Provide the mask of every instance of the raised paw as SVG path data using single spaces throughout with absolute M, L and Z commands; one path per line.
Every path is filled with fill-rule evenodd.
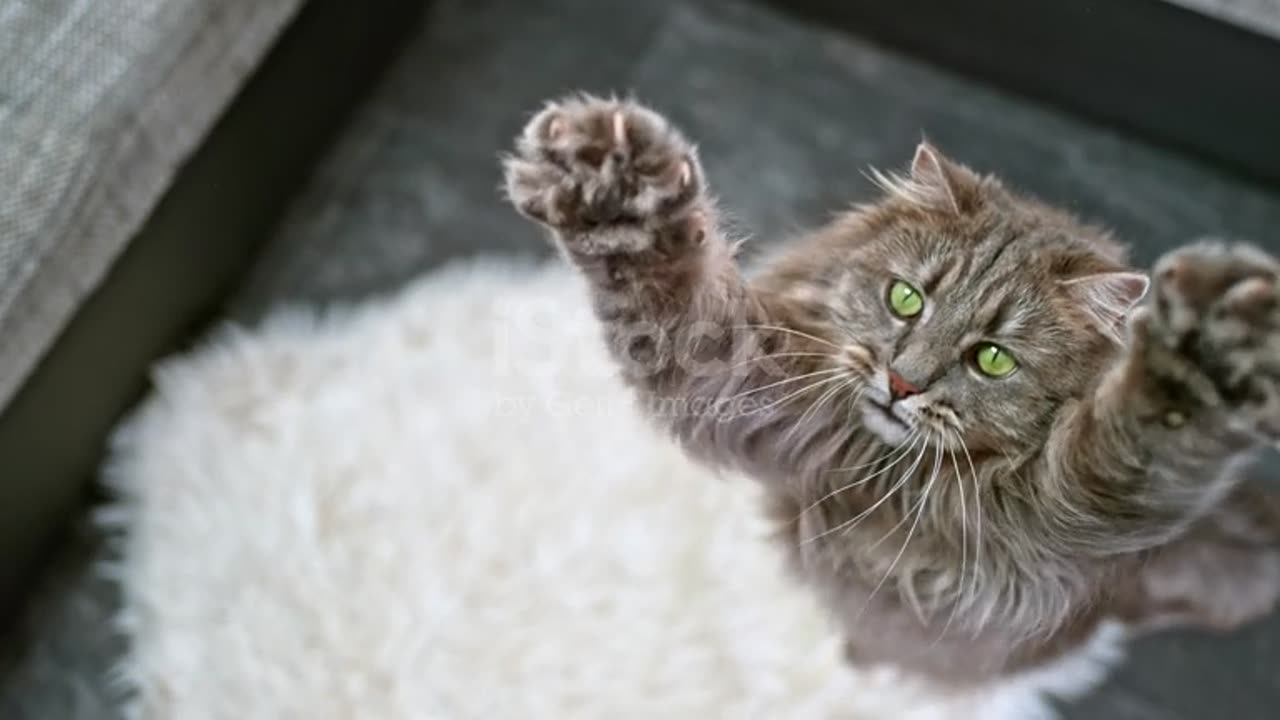
M 703 175 L 693 147 L 660 114 L 632 102 L 582 96 L 551 103 L 529 122 L 518 139 L 515 153 L 504 161 L 507 194 L 519 212 L 560 232 L 560 237 L 573 251 L 589 254 L 644 250 L 661 239 L 700 241 L 703 231 L 697 207 L 703 195 Z
M 1146 325 L 1155 354 L 1182 360 L 1198 377 L 1182 373 L 1185 386 L 1203 403 L 1220 405 L 1227 421 L 1271 441 L 1280 440 L 1280 262 L 1253 246 L 1205 242 L 1177 250 L 1160 259 L 1154 271 L 1152 298 Z M 1196 392 L 1197 381 L 1205 387 Z

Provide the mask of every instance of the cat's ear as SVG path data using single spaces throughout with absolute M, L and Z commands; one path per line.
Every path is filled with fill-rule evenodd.
M 933 205 L 943 207 L 959 214 L 972 210 L 979 199 L 980 179 L 969 169 L 948 159 L 925 139 L 917 147 L 912 161 L 910 174 L 912 182 L 926 194 Z
M 1063 281 L 1062 285 L 1076 302 L 1080 305 L 1103 331 L 1114 336 L 1119 336 L 1132 309 L 1141 302 L 1148 292 L 1150 281 L 1147 275 L 1139 272 L 1120 271 L 1093 274 Z

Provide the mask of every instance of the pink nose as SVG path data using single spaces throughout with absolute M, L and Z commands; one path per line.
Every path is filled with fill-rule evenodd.
M 921 389 L 914 385 L 892 370 L 888 370 L 889 389 L 892 400 L 896 401 L 921 393 Z

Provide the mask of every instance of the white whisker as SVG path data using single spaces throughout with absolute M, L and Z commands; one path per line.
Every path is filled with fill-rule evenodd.
M 981 503 L 981 491 L 975 466 L 963 437 L 958 432 L 956 438 L 964 454 L 971 473 L 975 498 L 975 531 L 974 554 L 974 578 L 975 588 L 980 579 L 978 571 L 981 566 L 981 555 L 983 542 L 982 533 L 982 523 L 983 513 Z
M 766 412 L 775 408 L 805 393 L 829 383 L 843 381 L 845 378 L 841 376 L 835 377 L 827 377 L 816 381 L 804 387 L 797 391 L 793 392 L 778 400 L 755 409 L 743 413 L 747 415 Z
M 827 390 L 815 402 L 810 405 L 793 425 L 792 429 L 787 434 L 788 440 L 798 428 L 802 426 L 808 417 L 819 409 L 829 400 L 843 390 L 854 384 L 858 381 L 858 377 L 850 377 L 845 379 L 845 382 Z
M 911 519 L 916 510 L 924 501 L 926 494 L 922 493 L 919 499 L 909 507 L 898 522 L 873 543 L 864 550 L 869 553 L 880 545 Z
M 911 436 L 909 445 L 896 450 L 896 457 L 892 451 L 888 457 L 894 458 L 887 466 L 864 478 L 841 486 L 829 492 L 803 509 L 792 521 L 793 523 L 826 501 L 848 490 L 866 483 L 891 470 L 906 457 L 915 446 L 916 442 L 921 436 L 917 432 Z M 885 460 L 887 456 L 882 456 L 874 461 L 851 469 L 857 469 L 857 467 L 869 467 Z
M 965 593 L 968 547 L 968 535 L 967 528 L 968 508 L 964 486 L 964 479 L 954 450 L 948 450 L 955 473 L 955 481 L 960 494 L 962 531 L 962 541 L 961 545 L 962 553 L 959 585 L 961 594 Z M 933 644 L 938 644 L 945 636 L 954 621 L 960 605 L 959 598 L 952 598 L 952 608 L 947 621 Z M 978 568 L 974 567 L 974 582 L 976 587 Z M 953 431 L 957 442 L 961 441 L 958 431 Z
M 1009 471 L 1015 479 L 1021 481 L 1022 479 L 1020 475 L 1017 471 L 1019 466 L 1017 462 L 1011 457 L 1008 454 L 1002 447 L 1000 451 L 1002 455 L 1005 459 L 1009 467 Z
M 858 386 L 856 390 L 847 397 L 844 402 L 848 412 L 852 413 L 856 408 L 858 403 L 865 394 L 867 390 L 867 386 L 864 382 Z
M 801 542 L 802 546 L 818 540 L 832 533 L 839 532 L 846 534 L 864 518 L 877 509 L 896 494 L 906 483 L 911 477 L 922 460 L 928 448 L 928 442 L 926 438 L 916 459 L 895 485 L 881 498 L 865 510 L 854 517 Z
M 752 364 L 775 358 L 806 357 L 838 359 L 835 355 L 827 353 L 807 352 L 785 352 L 783 353 L 776 353 L 759 356 L 731 365 L 728 369 L 733 370 Z
M 845 372 L 844 368 L 831 368 L 803 374 L 797 376 L 791 377 L 762 386 L 750 389 L 727 398 L 723 402 L 729 402 L 777 387 L 818 376 Z
M 882 455 L 871 461 L 857 465 L 832 468 L 826 471 L 827 473 L 846 472 L 867 468 L 878 464 L 886 458 Z M 896 453 L 904 454 L 914 447 L 914 440 L 919 439 L 920 433 L 918 430 L 913 430 L 911 435 L 907 439 L 907 444 L 893 449 L 889 451 L 889 455 L 893 455 Z
M 837 350 L 844 350 L 841 346 L 829 341 L 794 329 L 777 326 L 765 325 L 743 325 L 739 326 L 735 326 L 731 329 L 756 329 L 777 331 L 800 337 L 829 346 Z
M 938 476 L 941 467 L 942 449 L 940 445 L 935 452 L 936 458 L 931 477 L 924 490 L 915 510 L 915 518 L 905 540 L 888 568 L 867 599 L 855 620 L 855 624 L 867 609 L 876 595 L 891 575 L 904 554 L 917 529 L 927 501 Z M 918 613 L 920 608 L 916 607 Z

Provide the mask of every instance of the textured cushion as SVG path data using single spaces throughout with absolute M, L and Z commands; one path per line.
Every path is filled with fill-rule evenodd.
M 0 409 L 8 401 L 83 299 L 98 283 L 165 190 L 178 166 L 192 151 L 303 0 L 0 0 L 0 139 L 0 350 Z
M 1280 0 L 1171 0 L 1175 3 L 1251 30 L 1257 33 L 1280 38 Z

